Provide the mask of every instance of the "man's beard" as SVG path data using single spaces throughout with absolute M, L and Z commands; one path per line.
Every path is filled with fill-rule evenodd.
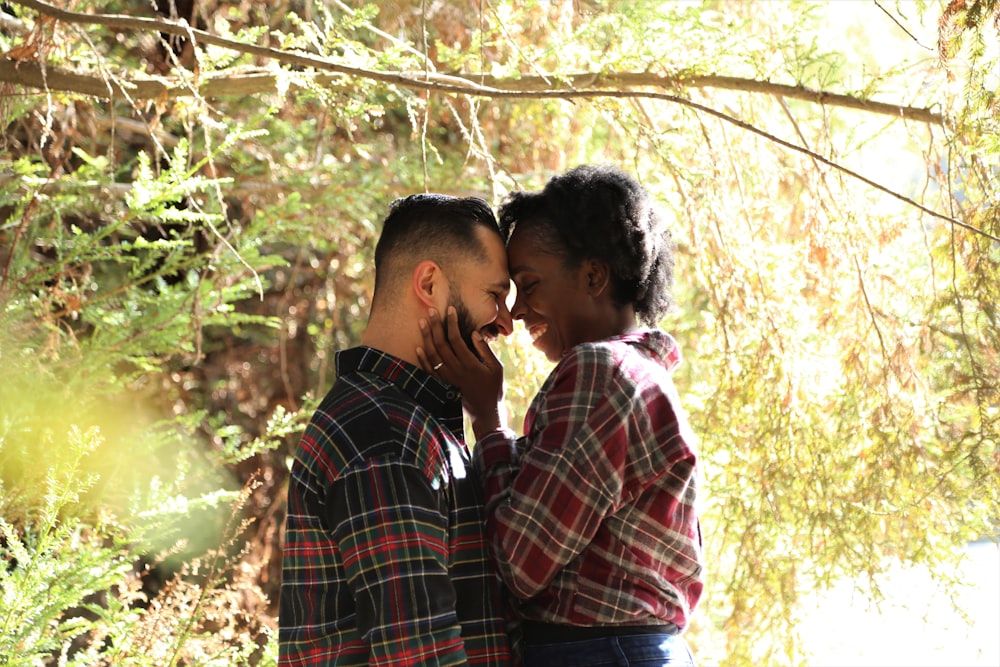
M 469 311 L 459 296 L 456 290 L 452 287 L 451 291 L 452 297 L 449 305 L 453 306 L 456 310 L 460 334 L 462 339 L 466 345 L 480 361 L 484 361 L 472 341 L 472 336 L 477 329 Z M 483 328 L 484 335 L 488 337 L 493 337 L 497 335 L 496 324 L 490 324 Z M 448 337 L 448 330 L 445 326 L 445 336 Z

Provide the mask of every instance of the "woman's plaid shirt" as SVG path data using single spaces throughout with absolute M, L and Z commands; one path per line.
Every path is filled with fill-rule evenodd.
M 695 445 L 670 374 L 680 361 L 679 349 L 667 333 L 653 330 L 576 346 L 559 361 L 531 404 L 525 418 L 525 436 L 517 440 L 511 431 L 498 431 L 482 438 L 474 449 L 477 467 L 485 472 L 488 535 L 504 581 L 522 601 L 520 612 L 525 619 L 569 625 L 646 625 L 671 623 L 684 629 L 703 589 L 702 541 L 695 503 L 698 472 Z
M 337 380 L 314 415 L 297 448 L 289 482 L 279 626 L 279 661 L 280 665 L 508 665 L 509 649 L 497 602 L 499 582 L 489 562 L 483 531 L 482 484 L 472 467 L 465 441 L 459 392 L 404 361 L 363 346 L 337 353 Z

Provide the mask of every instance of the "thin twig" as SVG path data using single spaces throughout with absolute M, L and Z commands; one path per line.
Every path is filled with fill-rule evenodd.
M 886 373 L 891 366 L 891 360 L 880 328 L 877 319 L 876 311 L 873 307 L 868 295 L 863 272 L 859 260 L 855 256 L 854 261 L 858 276 L 860 291 L 863 297 L 873 325 L 879 341 L 883 356 L 886 362 Z
M 874 0 L 874 4 L 884 13 L 901 29 L 919 46 L 922 48 L 932 52 L 936 52 L 936 49 L 927 46 L 920 42 L 920 40 L 914 35 L 894 16 L 880 4 L 879 0 Z
M 429 190 L 429 176 L 427 154 L 427 132 L 429 124 L 431 101 L 431 92 L 427 91 L 423 114 L 420 120 L 420 135 L 421 161 L 424 192 Z M 421 37 L 423 50 L 422 57 L 425 77 L 430 78 L 431 71 L 427 33 L 426 0 L 422 0 L 420 8 L 421 16 Z
M 17 247 L 26 228 L 40 202 L 40 187 L 39 191 L 35 192 L 22 214 L 20 223 L 19 223 L 11 240 L 7 256 L 0 279 L 0 303 L 4 302 L 10 276 L 10 271 L 13 265 L 14 259 L 17 252 Z M 51 177 L 46 184 L 51 182 Z

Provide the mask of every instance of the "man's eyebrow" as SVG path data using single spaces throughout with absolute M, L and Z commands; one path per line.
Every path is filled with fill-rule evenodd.
M 499 289 L 506 291 L 510 291 L 510 279 L 503 281 L 498 281 L 492 284 L 491 287 Z

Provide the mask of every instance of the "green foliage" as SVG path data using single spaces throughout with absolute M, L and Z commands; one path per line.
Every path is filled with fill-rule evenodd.
M 62 664 L 254 664 L 269 632 L 238 606 L 256 586 L 238 565 L 247 527 L 240 518 L 248 495 L 228 466 L 272 451 L 301 424 L 299 410 L 275 409 L 270 426 L 256 433 L 226 429 L 227 447 L 217 452 L 202 445 L 208 420 L 200 406 L 184 402 L 179 370 L 203 358 L 207 331 L 277 330 L 277 318 L 236 308 L 248 298 L 261 297 L 268 283 L 265 273 L 287 261 L 273 252 L 275 231 L 263 220 L 241 220 L 230 215 L 224 192 L 233 178 L 210 176 L 237 146 L 265 138 L 266 131 L 226 126 L 219 140 L 179 138 L 168 152 L 137 150 L 122 163 L 107 146 L 90 149 L 67 140 L 63 168 L 53 171 L 43 155 L 12 156 L 8 163 L 15 178 L 3 180 L 2 277 L 0 284 L 0 482 L 2 493 L 0 662 L 13 665 Z M 29 140 L 40 129 L 41 146 L 52 145 L 56 125 L 36 127 L 17 109 L 6 120 Z M 236 524 L 225 525 L 234 506 Z
M 21 88 L 0 101 L 0 447 L 0 593 L 0 662 L 7 664 L 276 664 L 275 608 L 287 460 L 300 428 L 333 379 L 332 351 L 357 343 L 372 291 L 371 256 L 379 222 L 393 197 L 423 190 L 485 195 L 496 203 L 511 189 L 541 187 L 550 174 L 582 162 L 615 162 L 636 174 L 664 205 L 678 241 L 677 312 L 664 322 L 686 355 L 676 379 L 702 443 L 708 587 L 689 637 L 702 664 L 799 664 L 811 661 L 796 634 L 802 598 L 847 576 L 865 576 L 876 600 L 883 574 L 896 562 L 927 565 L 947 584 L 958 545 L 995 534 L 1000 508 L 999 363 L 1000 253 L 996 241 L 875 192 L 849 176 L 737 126 L 674 103 L 638 97 L 571 99 L 456 94 L 439 85 L 406 84 L 402 73 L 446 76 L 475 86 L 487 75 L 516 91 L 521 77 L 542 77 L 554 88 L 581 73 L 744 78 L 755 86 L 777 83 L 937 109 L 949 117 L 943 127 L 746 90 L 653 83 L 641 89 L 691 99 L 883 183 L 895 192 L 993 236 L 1000 235 L 994 2 L 858 5 L 858 19 L 826 2 L 629 2 L 371 3 L 355 10 L 335 0 L 317 3 L 199 3 L 196 26 L 241 42 L 312 55 L 382 77 L 322 72 L 214 45 L 172 50 L 155 33 L 40 20 L 36 11 L 10 3 L 26 30 L 0 33 L 0 48 L 8 57 L 127 82 L 155 74 L 174 88 L 160 98 L 108 100 Z M 516 427 L 549 368 L 519 331 L 496 349 L 507 367 L 507 409 Z M 265 73 L 276 77 L 273 92 L 205 97 L 197 85 Z M 84 10 L 149 16 L 149 4 L 127 0 Z M 924 21 L 939 38 L 940 60 L 928 53 Z
M 82 460 L 100 445 L 100 434 L 95 431 L 83 433 L 74 429 L 64 435 L 67 452 L 64 460 L 48 469 L 40 504 L 16 526 L 0 518 L 0 554 L 4 565 L 0 571 L 0 651 L 5 665 L 32 665 L 49 655 L 64 651 L 74 639 L 93 630 L 96 624 L 83 613 L 91 596 L 106 591 L 119 582 L 131 567 L 126 551 L 113 541 L 122 539 L 116 528 L 102 525 L 99 518 L 93 526 L 78 516 L 80 498 L 94 482 L 81 469 Z M 4 516 L 11 516 L 10 510 L 4 506 Z M 76 615 L 65 612 L 78 609 Z

